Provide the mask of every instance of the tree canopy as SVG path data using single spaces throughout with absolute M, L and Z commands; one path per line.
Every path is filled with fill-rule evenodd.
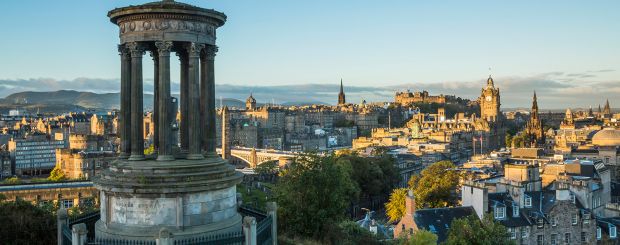
M 441 161 L 433 164 L 422 171 L 420 175 L 412 176 L 408 182 L 409 188 L 413 190 L 416 201 L 416 208 L 418 209 L 426 207 L 431 208 L 438 208 L 452 206 L 457 203 L 456 196 L 453 195 L 453 191 L 455 191 L 458 185 L 460 176 L 458 172 L 454 171 L 455 165 L 449 161 Z
M 36 241 L 39 244 L 55 244 L 56 238 L 56 220 L 53 214 L 37 206 L 21 200 L 7 202 L 0 202 L 0 236 L 4 242 L 10 242 L 7 244 L 31 244 Z
M 401 243 L 401 245 L 436 245 L 438 239 L 437 235 L 429 231 L 420 229 L 422 230 L 420 230 L 416 231 L 413 235 L 405 239 Z
M 480 245 L 503 244 L 514 244 L 509 239 L 507 229 L 497 221 L 495 221 L 491 215 L 485 215 L 483 219 L 481 220 L 474 214 L 467 217 L 453 220 L 445 244 L 450 245 Z
M 459 182 L 460 174 L 453 170 L 456 166 L 449 161 L 441 161 L 433 164 L 422 171 L 421 174 L 412 176 L 409 181 L 407 189 L 394 189 L 389 200 L 385 205 L 387 215 L 391 221 L 397 221 L 405 214 L 405 199 L 408 189 L 413 190 L 416 202 L 416 209 L 427 208 L 436 208 L 452 206 L 457 204 L 456 198 L 453 194 L 457 187 Z
M 352 170 L 351 175 L 352 180 L 358 185 L 362 195 L 367 196 L 376 196 L 383 195 L 390 192 L 398 179 L 398 172 L 394 165 L 393 159 L 388 154 L 383 154 L 377 157 L 369 158 L 353 155 L 342 155 L 338 158 L 337 163 L 342 164 L 349 165 Z
M 280 178 L 275 188 L 275 194 L 279 207 L 280 224 L 283 231 L 299 236 L 321 238 L 330 224 L 337 224 L 345 218 L 348 205 L 357 198 L 359 191 L 356 185 L 351 179 L 352 168 L 348 164 L 337 164 L 334 156 L 322 156 L 315 154 L 305 153 L 297 156 L 287 170 L 283 170 Z
M 51 172 L 49 177 L 48 178 L 49 181 L 54 181 L 54 182 L 66 180 L 66 177 L 64 173 L 61 168 L 60 169 L 58 165 L 57 164 Z

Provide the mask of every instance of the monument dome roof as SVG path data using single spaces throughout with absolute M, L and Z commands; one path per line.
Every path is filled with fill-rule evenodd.
M 603 146 L 620 146 L 620 130 L 612 129 L 603 129 L 596 133 L 592 138 L 592 142 L 594 145 Z
M 131 15 L 142 14 L 181 14 L 205 17 L 217 22 L 219 26 L 223 25 L 226 20 L 226 16 L 224 13 L 211 9 L 207 9 L 184 3 L 171 0 L 159 1 L 151 2 L 139 5 L 133 5 L 114 9 L 108 12 L 108 16 L 112 22 L 116 24 L 119 18 Z

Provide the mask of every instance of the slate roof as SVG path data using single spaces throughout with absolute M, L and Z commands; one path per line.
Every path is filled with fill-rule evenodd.
M 465 207 L 437 208 L 431 209 L 427 209 L 417 210 L 414 215 L 414 220 L 418 228 L 427 230 L 437 235 L 438 237 L 438 242 L 444 241 L 447 237 L 450 226 L 453 220 L 469 216 L 475 214 L 474 209 L 470 206 Z

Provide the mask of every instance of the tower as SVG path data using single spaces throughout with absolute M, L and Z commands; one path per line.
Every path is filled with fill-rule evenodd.
M 340 91 L 338 95 L 338 105 L 342 105 L 346 104 L 346 100 L 344 91 L 343 86 L 343 82 L 341 78 Z
M 563 121 L 562 121 L 560 125 L 560 129 L 573 129 L 575 128 L 574 121 L 574 117 L 570 108 L 567 108 L 566 112 L 565 113 L 565 117 Z
M 256 110 L 256 101 L 252 94 L 250 94 L 250 95 L 246 100 L 246 110 L 251 111 Z
M 222 107 L 221 118 L 222 131 L 221 135 L 222 139 L 221 151 L 222 149 L 221 157 L 224 159 L 230 159 L 231 155 L 231 140 L 230 119 L 229 110 L 227 106 Z
M 118 50 L 120 56 L 121 98 L 119 120 L 119 133 L 121 141 L 121 154 L 111 167 L 103 170 L 93 181 L 100 194 L 100 218 L 95 225 L 95 237 L 99 239 L 154 243 L 157 236 L 172 233 L 176 239 L 193 239 L 209 235 L 241 231 L 242 217 L 237 210 L 236 185 L 241 182 L 243 174 L 239 173 L 225 160 L 217 157 L 214 146 L 215 138 L 215 98 L 214 59 L 216 51 L 216 30 L 226 22 L 226 17 L 223 13 L 169 0 L 113 9 L 107 14 L 111 22 L 119 27 L 120 39 Z M 151 52 L 155 74 L 154 126 L 158 135 L 156 157 L 144 156 L 143 119 L 143 57 L 146 52 Z M 176 53 L 180 61 L 180 97 L 178 101 L 171 97 L 171 53 Z M 181 106 L 180 144 L 180 150 L 174 140 L 176 128 L 176 102 Z
M 527 136 L 528 142 L 526 142 L 528 147 L 539 147 L 543 145 L 545 141 L 542 122 L 539 117 L 539 109 L 537 101 L 537 97 L 536 92 L 534 92 L 532 106 L 530 115 L 530 119 L 527 124 L 525 129 L 525 133 L 528 137 Z
M 494 82 L 491 76 L 488 77 L 486 87 L 482 89 L 480 99 L 479 97 L 480 111 L 481 118 L 488 121 L 493 122 L 497 121 L 500 114 L 500 105 L 501 107 L 500 99 L 500 95 L 499 88 L 494 88 Z
M 609 103 L 609 100 L 607 99 L 604 107 L 602 112 L 603 118 L 611 118 L 611 111 Z

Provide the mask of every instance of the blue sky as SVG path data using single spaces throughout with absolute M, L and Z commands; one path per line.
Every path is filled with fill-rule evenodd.
M 573 1 L 569 0 L 531 1 L 429 1 L 394 0 L 390 1 L 342 0 L 292 1 L 288 0 L 188 0 L 184 2 L 221 11 L 228 15 L 228 23 L 217 31 L 220 50 L 216 59 L 217 83 L 250 87 L 298 84 L 334 84 L 343 78 L 348 86 L 382 87 L 425 89 L 442 84 L 445 89 L 430 92 L 459 94 L 459 88 L 478 84 L 483 85 L 491 67 L 499 87 L 523 80 L 536 80 L 544 99 L 545 93 L 560 98 L 568 91 L 588 98 L 565 100 L 568 106 L 586 106 L 597 102 L 601 98 L 590 98 L 600 90 L 593 89 L 588 95 L 583 87 L 597 88 L 611 96 L 620 92 L 620 15 L 620 1 Z M 15 81 L 22 79 L 54 81 L 73 81 L 79 77 L 86 81 L 90 79 L 117 80 L 120 72 L 116 45 L 118 41 L 117 27 L 108 21 L 106 14 L 110 9 L 146 1 L 78 0 L 48 1 L 39 0 L 1 1 L 0 30 L 0 80 Z M 0 97 L 20 89 L 45 90 L 46 86 L 22 88 L 4 86 L 0 85 Z M 529 96 L 523 102 L 516 100 L 523 95 L 514 93 L 515 100 L 506 102 L 513 106 L 529 105 Z M 561 83 L 561 88 L 545 89 L 546 85 L 554 86 L 553 82 Z M 152 78 L 152 70 L 146 67 L 145 79 Z M 548 102 L 555 107 L 561 107 L 562 100 Z M 610 101 L 620 103 L 620 95 Z M 173 69 L 173 81 L 179 73 Z

